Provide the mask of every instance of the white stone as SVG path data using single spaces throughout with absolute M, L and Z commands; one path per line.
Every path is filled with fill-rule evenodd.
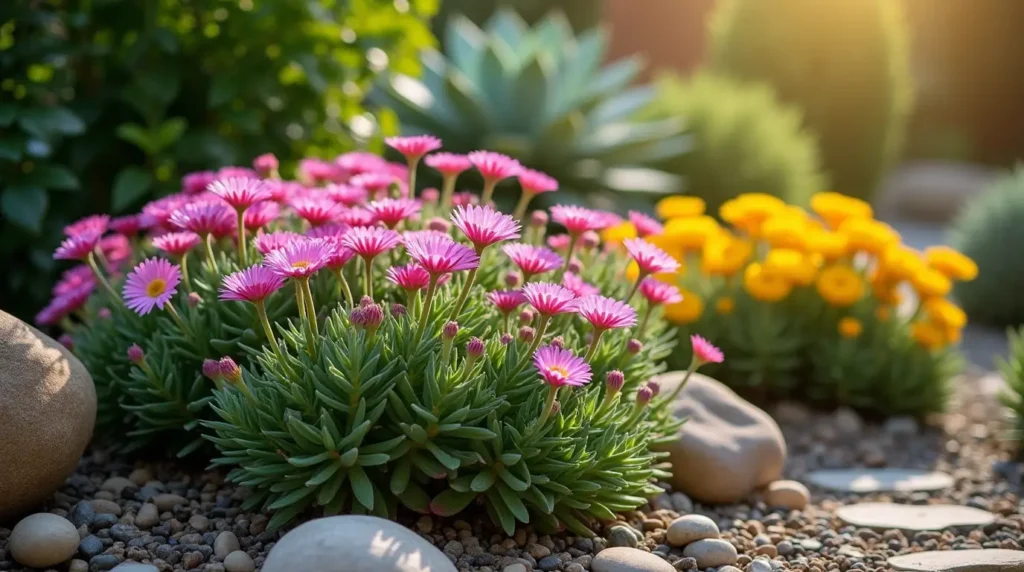
M 60 516 L 48 513 L 38 513 L 26 517 L 17 523 L 11 532 L 8 542 L 8 548 L 14 559 L 21 564 L 35 568 L 47 568 L 68 560 L 75 554 L 80 540 L 77 530 L 70 521 Z
M 970 550 L 940 551 L 923 552 L 890 557 L 887 562 L 894 570 L 909 572 L 1019 572 L 1024 569 L 1024 551 L 1000 549 L 972 549 Z
M 345 515 L 312 520 L 292 530 L 278 541 L 268 556 L 262 568 L 262 572 L 294 572 L 298 570 L 315 570 L 319 572 L 456 572 L 456 568 L 441 551 L 412 531 L 392 521 L 371 516 Z
M 230 531 L 222 531 L 216 538 L 214 542 L 214 554 L 219 558 L 224 559 L 231 553 L 240 549 L 240 544 L 236 535 Z
M 528 570 L 524 564 L 520 563 L 513 563 L 503 568 L 502 572 L 528 572 Z
M 966 527 L 979 528 L 994 522 L 995 516 L 990 512 L 970 507 L 951 505 L 904 505 L 888 503 L 863 503 L 840 507 L 835 515 L 845 523 L 860 527 L 882 530 L 897 529 L 908 531 L 935 531 L 950 528 Z
M 813 485 L 832 490 L 860 493 L 901 491 L 906 492 L 941 490 L 953 486 L 953 478 L 945 473 L 919 470 L 888 468 L 886 469 L 852 469 L 815 471 L 807 475 L 808 482 Z
M 765 492 L 765 502 L 770 507 L 778 507 L 790 510 L 802 510 L 808 504 L 810 495 L 808 489 L 802 484 L 796 481 L 788 480 L 773 481 L 767 488 Z
M 736 549 L 730 542 L 719 539 L 705 539 L 691 543 L 684 549 L 683 553 L 684 557 L 691 557 L 696 559 L 697 565 L 701 568 L 714 567 L 735 564 L 738 558 L 738 554 Z
M 666 561 L 651 553 L 633 548 L 623 547 L 612 547 L 601 551 L 596 555 L 591 563 L 591 572 L 675 572 L 675 568 Z
M 677 547 L 686 545 L 699 540 L 711 538 L 719 538 L 720 532 L 716 523 L 711 519 L 702 515 L 692 514 L 679 517 L 670 524 L 666 534 L 669 544 Z
M 236 550 L 228 555 L 223 562 L 226 572 L 253 572 L 255 569 L 255 565 L 252 559 L 247 553 L 240 550 Z

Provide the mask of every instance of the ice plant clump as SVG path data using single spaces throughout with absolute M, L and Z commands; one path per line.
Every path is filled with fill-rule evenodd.
M 417 192 L 414 173 L 421 162 L 453 179 L 470 167 L 482 171 L 487 196 L 503 178 L 518 176 L 529 196 L 554 191 L 558 183 L 497 153 L 479 152 L 466 157 L 432 153 L 441 141 L 430 138 L 394 138 L 387 143 L 406 157 L 402 166 L 365 153 L 302 163 L 303 183 L 281 180 L 274 157 L 260 157 L 256 171 L 232 169 L 188 179 L 184 192 L 146 205 L 130 236 L 110 235 L 106 219 L 98 216 L 76 225 L 56 256 L 85 263 L 68 272 L 40 321 L 65 324 L 73 338 L 68 341 L 94 374 L 101 399 L 100 432 L 118 434 L 126 449 L 167 445 L 180 454 L 199 452 L 210 442 L 220 451 L 214 463 L 231 467 L 230 479 L 254 490 L 248 504 L 272 511 L 274 528 L 308 510 L 392 514 L 401 506 L 424 513 L 450 516 L 474 504 L 510 533 L 520 523 L 587 534 L 592 523 L 635 508 L 660 490 L 653 483 L 666 475 L 665 457 L 650 447 L 680 426 L 648 380 L 662 369 L 675 335 L 659 318 L 663 304 L 678 300 L 679 291 L 648 276 L 675 271 L 675 260 L 652 243 L 631 243 L 632 256 L 644 266 L 644 277 L 626 275 L 628 254 L 604 246 L 595 232 L 621 219 L 609 213 L 560 204 L 551 218 L 570 232 L 564 239 L 545 236 L 543 225 L 522 226 L 521 216 L 507 215 L 471 195 Z M 548 220 L 542 210 L 528 221 Z

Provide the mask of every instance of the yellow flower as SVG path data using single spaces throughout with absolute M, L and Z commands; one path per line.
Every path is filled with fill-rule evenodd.
M 639 265 L 634 261 L 630 261 L 626 268 L 626 279 L 631 283 L 636 281 L 639 276 Z M 660 281 L 667 283 L 674 283 L 678 273 L 657 273 L 650 276 Z M 679 273 L 686 271 L 685 270 L 685 266 L 681 263 Z
M 873 217 L 872 207 L 864 201 L 834 192 L 818 192 L 811 197 L 811 208 L 817 214 L 832 228 L 836 229 L 846 220 L 852 218 L 869 219 Z
M 735 303 L 732 297 L 724 296 L 717 300 L 715 306 L 718 313 L 722 315 L 727 315 L 732 313 L 735 307 Z
M 772 246 L 778 248 L 788 248 L 800 250 L 804 250 L 807 246 L 808 235 L 811 228 L 810 222 L 803 211 L 792 206 L 768 218 L 761 226 L 759 237 L 766 241 Z
M 704 214 L 706 206 L 704 200 L 698 197 L 690 196 L 670 196 L 659 201 L 656 206 L 656 211 L 659 217 L 665 220 L 674 218 L 699 216 Z
M 709 275 L 732 276 L 741 270 L 753 253 L 753 244 L 748 240 L 737 238 L 725 232 L 707 241 L 704 246 L 702 260 L 702 271 Z
M 946 342 L 950 344 L 955 344 L 960 342 L 961 338 L 961 329 L 950 326 L 947 326 L 944 330 Z
M 684 325 L 692 323 L 700 318 L 704 309 L 704 304 L 701 298 L 695 293 L 684 289 L 680 289 L 683 299 L 681 302 L 664 305 L 664 317 L 670 322 L 677 325 Z
M 925 267 L 924 261 L 917 251 L 901 245 L 892 245 L 886 249 L 880 259 L 881 263 L 881 271 L 887 280 L 896 282 L 909 279 Z
M 786 207 L 785 203 L 777 197 L 762 193 L 750 193 L 741 195 L 722 204 L 719 213 L 722 219 L 726 221 L 734 227 L 743 231 L 754 237 L 758 236 L 761 224 L 768 218 Z
M 601 235 L 603 240 L 607 244 L 621 244 L 624 240 L 638 237 L 635 226 L 628 220 L 612 226 L 602 231 Z
M 950 292 L 952 285 L 950 279 L 940 272 L 932 268 L 923 268 L 911 276 L 911 283 L 915 289 L 922 298 L 937 297 L 944 297 Z
M 700 250 L 709 239 L 721 233 L 722 229 L 714 218 L 705 215 L 695 217 L 670 219 L 665 225 L 663 236 L 666 242 L 686 251 Z
M 919 345 L 926 349 L 937 349 L 942 347 L 946 343 L 947 336 L 943 329 L 928 321 L 916 321 L 912 324 L 911 333 L 913 338 Z
M 863 251 L 880 256 L 889 246 L 899 243 L 900 235 L 888 225 L 872 219 L 859 219 L 851 218 L 844 221 L 837 230 L 847 237 L 850 251 Z
M 838 322 L 838 326 L 837 328 L 841 336 L 848 338 L 855 338 L 861 335 L 863 328 L 862 323 L 854 317 L 844 317 Z
M 947 246 L 936 246 L 927 248 L 925 253 L 928 264 L 952 280 L 966 281 L 975 279 L 978 273 L 977 264 L 967 256 Z
M 807 236 L 807 248 L 811 251 L 820 254 L 826 261 L 834 261 L 844 257 L 848 254 L 848 241 L 845 235 L 821 229 L 810 231 Z
M 856 271 L 847 265 L 837 264 L 825 268 L 821 273 L 817 282 L 817 290 L 824 300 L 834 307 L 845 307 L 854 304 L 863 297 L 865 290 L 864 281 Z
M 879 306 L 875 311 L 875 315 L 878 320 L 883 322 L 888 320 L 891 316 L 891 311 L 889 307 L 883 306 Z
M 770 272 L 779 274 L 795 285 L 806 285 L 813 282 L 816 271 L 816 266 L 811 258 L 796 249 L 774 248 L 768 252 L 764 264 L 765 268 Z
M 751 296 L 757 300 L 769 302 L 777 302 L 787 297 L 791 290 L 791 284 L 783 276 L 769 271 L 760 263 L 753 263 L 748 266 L 744 273 L 744 287 Z
M 938 297 L 925 300 L 923 307 L 930 320 L 937 324 L 958 330 L 964 327 L 967 322 L 967 315 L 962 309 L 946 298 Z

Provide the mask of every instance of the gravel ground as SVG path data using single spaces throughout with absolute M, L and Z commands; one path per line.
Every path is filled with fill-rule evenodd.
M 572 572 L 588 571 L 594 554 L 609 545 L 633 545 L 660 555 L 680 570 L 696 570 L 696 562 L 666 544 L 666 527 L 678 514 L 699 513 L 711 517 L 740 554 L 736 567 L 747 572 L 798 571 L 886 571 L 886 557 L 909 552 L 947 548 L 1020 548 L 1024 543 L 1024 506 L 1018 497 L 1021 466 L 1006 462 L 1012 455 L 999 437 L 1006 427 L 990 388 L 975 373 L 962 379 L 951 413 L 921 425 L 908 419 L 894 419 L 882 424 L 865 423 L 849 410 L 820 415 L 793 404 L 780 404 L 773 412 L 782 427 L 791 451 L 785 477 L 800 481 L 812 469 L 864 466 L 936 469 L 950 473 L 956 481 L 951 489 L 934 493 L 846 495 L 812 489 L 812 501 L 805 511 L 772 512 L 762 503 L 710 507 L 692 504 L 686 496 L 668 491 L 645 511 L 627 515 L 627 521 L 607 525 L 600 539 L 539 535 L 524 527 L 510 539 L 478 516 L 460 520 L 409 517 L 405 523 L 450 555 L 460 571 L 503 572 L 504 568 Z M 223 473 L 169 463 L 145 464 L 93 451 L 84 456 L 79 468 L 45 508 L 78 523 L 82 543 L 75 561 L 61 569 L 76 572 L 107 570 L 125 560 L 152 562 L 162 571 L 246 572 L 245 558 L 241 568 L 224 566 L 224 558 L 236 542 L 258 570 L 279 534 L 265 531 L 268 519 L 264 514 L 244 512 L 238 508 L 245 492 L 224 481 Z M 912 504 L 945 503 L 971 506 L 995 512 L 998 520 L 982 529 L 908 534 L 893 530 L 880 532 L 843 525 L 833 513 L 841 505 L 860 501 L 887 501 Z M 0 570 L 24 570 L 7 555 L 9 529 L 0 528 Z M 623 523 L 642 532 L 643 540 L 629 534 Z M 155 498 L 156 507 L 143 507 L 143 500 Z

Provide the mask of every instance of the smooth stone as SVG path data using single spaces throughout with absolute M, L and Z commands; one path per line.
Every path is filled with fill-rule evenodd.
M 219 558 L 224 559 L 231 553 L 240 549 L 240 545 L 239 540 L 233 532 L 229 531 L 224 531 L 218 535 L 214 542 L 214 554 Z
M 80 458 L 91 438 L 96 415 L 97 401 L 94 384 L 85 367 L 61 344 L 0 309 L 0 420 L 0 458 L 9 461 L 0 463 L 0 522 L 11 520 L 39 505 L 61 486 L 77 466 Z
M 788 480 L 782 480 L 770 483 L 765 492 L 765 502 L 770 507 L 778 507 L 790 510 L 803 510 L 809 502 L 810 494 L 806 486 L 796 481 Z
M 120 505 L 113 501 L 104 499 L 92 499 L 90 502 L 94 511 L 98 514 L 109 514 L 120 517 L 122 513 Z
M 679 439 L 663 447 L 670 455 L 670 460 L 675 469 L 671 482 L 674 489 L 679 490 L 698 501 L 709 503 L 731 503 L 740 501 L 755 490 L 781 478 L 786 455 L 786 445 L 781 431 L 776 423 L 768 414 L 743 399 L 722 383 L 701 374 L 693 374 L 670 408 L 676 416 L 688 419 L 681 429 Z M 670 394 L 685 377 L 685 372 L 672 372 L 655 377 L 663 394 Z
M 503 568 L 501 572 L 529 572 L 525 565 L 521 563 L 513 563 Z
M 255 569 L 255 565 L 252 559 L 247 553 L 240 550 L 236 550 L 229 554 L 223 561 L 226 572 L 253 572 Z
M 601 551 L 593 559 L 591 563 L 591 572 L 675 572 L 675 568 L 666 561 L 654 554 L 633 548 L 625 547 L 612 547 Z
M 611 527 L 608 537 L 609 546 L 614 547 L 626 547 L 635 548 L 639 542 L 636 535 L 630 527 L 621 525 Z
M 293 572 L 297 570 L 316 570 L 320 572 L 456 572 L 456 568 L 441 551 L 412 531 L 392 521 L 376 517 L 359 515 L 344 515 L 317 519 L 305 523 L 289 532 L 277 542 L 267 557 L 261 572 Z
M 686 546 L 683 552 L 684 557 L 691 557 L 695 559 L 699 567 L 704 568 L 736 564 L 738 557 L 737 549 L 728 541 L 717 539 L 704 539 L 692 543 Z
M 159 572 L 159 569 L 154 565 L 131 562 L 125 562 L 114 567 L 110 572 Z
M 107 491 L 115 494 L 116 495 L 120 495 L 123 489 L 127 487 L 138 487 L 132 481 L 124 477 L 116 476 L 107 479 L 101 486 L 101 490 Z
M 139 468 L 133 470 L 129 475 L 128 479 L 138 487 L 142 487 L 143 486 L 154 478 L 152 471 L 147 468 Z
M 885 180 L 879 196 L 879 207 L 882 211 L 905 218 L 938 222 L 951 221 L 966 203 L 985 192 L 999 175 L 999 171 L 994 168 L 970 163 L 939 160 L 918 160 L 905 163 L 897 169 Z
M 906 531 L 935 531 L 951 528 L 967 527 L 980 528 L 995 521 L 995 514 L 975 508 L 955 505 L 905 505 L 886 503 L 862 503 L 840 507 L 836 512 L 836 516 L 845 523 L 860 527 L 879 530 L 898 529 Z
M 88 562 L 78 559 L 73 559 L 69 565 L 68 572 L 88 572 Z
M 720 534 L 719 528 L 713 520 L 705 516 L 697 514 L 690 514 L 674 519 L 667 529 L 667 537 L 669 544 L 676 547 L 683 546 L 702 539 L 719 538 Z
M 94 535 L 90 534 L 80 540 L 77 553 L 87 559 L 91 558 L 103 552 L 105 549 L 101 540 Z
M 1018 572 L 1024 569 L 1024 551 L 1000 549 L 971 549 L 967 550 L 939 551 L 923 552 L 890 557 L 887 561 L 894 570 L 910 572 Z
M 85 525 L 87 526 L 92 523 L 96 516 L 96 512 L 88 501 L 80 501 L 74 505 L 69 515 L 69 520 L 77 527 Z
M 173 494 L 163 493 L 152 498 L 151 501 L 161 512 L 173 510 L 175 506 L 181 505 L 188 506 L 188 500 L 179 495 Z
M 860 493 L 901 491 L 905 492 L 934 491 L 948 488 L 953 485 L 953 478 L 945 473 L 908 469 L 887 468 L 883 469 L 849 469 L 813 471 L 806 476 L 810 484 L 827 489 L 848 492 Z
M 145 503 L 140 508 L 134 520 L 135 525 L 141 529 L 149 529 L 160 523 L 159 512 L 156 506 L 151 503 Z
M 67 519 L 50 513 L 37 513 L 24 518 L 15 525 L 8 540 L 8 549 L 12 557 L 21 564 L 35 568 L 47 568 L 69 560 L 77 551 L 79 544 L 79 534 L 74 525 Z

